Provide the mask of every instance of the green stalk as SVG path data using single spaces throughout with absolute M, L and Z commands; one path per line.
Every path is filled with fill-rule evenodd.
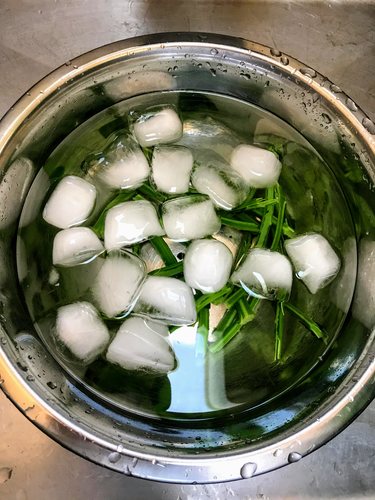
M 258 233 L 259 231 L 259 226 L 256 222 L 246 221 L 241 220 L 232 216 L 227 215 L 225 216 L 220 216 L 222 224 L 237 229 L 253 233 Z
M 159 236 L 155 236 L 149 240 L 152 245 L 154 248 L 158 253 L 164 262 L 166 266 L 171 266 L 176 264 L 177 260 L 168 245 L 163 238 Z
M 265 197 L 267 198 L 265 199 L 261 198 L 257 198 L 248 202 L 245 202 L 234 209 L 233 211 L 254 210 L 268 207 L 277 203 L 277 200 L 272 198 L 273 199 Z M 273 188 L 269 188 L 267 189 L 272 189 L 273 191 Z
M 183 263 L 181 262 L 177 262 L 177 263 L 170 265 L 157 269 L 154 270 L 149 273 L 149 275 L 156 276 L 163 276 L 170 277 L 175 276 L 182 273 L 183 271 Z
M 293 315 L 310 331 L 317 337 L 324 340 L 326 343 L 327 337 L 325 333 L 318 325 L 318 324 L 306 317 L 302 311 L 293 305 L 289 303 L 284 303 L 284 308 L 286 309 Z
M 151 187 L 151 186 L 147 184 L 143 184 L 142 186 L 138 188 L 138 192 L 147 200 L 157 204 L 162 203 L 168 198 L 165 196 Z
M 291 238 L 295 236 L 295 230 L 290 226 L 286 220 L 284 220 L 284 223 L 282 227 L 282 231 L 284 235 L 288 238 Z M 255 209 L 257 210 L 254 210 L 254 213 L 260 217 L 264 216 L 263 210 L 259 209 Z M 272 219 L 272 225 L 276 225 L 278 221 L 278 217 L 273 216 Z
M 213 303 L 219 300 L 223 297 L 230 291 L 232 290 L 232 286 L 228 285 L 217 292 L 201 295 L 196 301 L 195 306 L 196 304 L 196 309 L 198 313 L 205 307 L 211 303 Z
M 246 298 L 242 298 L 238 301 L 237 305 L 240 316 L 242 326 L 248 323 L 254 319 L 256 314 L 256 309 L 259 303 L 260 299 L 253 297 L 249 300 L 244 299 Z
M 247 301 L 243 298 L 238 300 L 238 310 L 233 307 L 227 311 L 215 329 L 215 334 L 221 334 L 221 338 L 211 344 L 209 348 L 212 353 L 217 353 L 222 349 L 234 338 L 244 325 L 248 323 L 254 319 L 256 315 L 256 310 L 260 299 L 253 298 Z
M 248 296 L 247 292 L 243 289 L 242 288 L 238 288 L 235 292 L 230 295 L 225 301 L 226 306 L 230 309 L 241 299 L 245 298 Z
M 198 316 L 198 322 L 197 333 L 198 333 L 202 335 L 207 339 L 209 328 L 209 307 L 205 307 L 199 311 Z
M 276 306 L 275 327 L 275 345 L 274 360 L 278 362 L 281 358 L 282 347 L 284 334 L 285 330 L 285 324 L 284 302 L 277 302 Z
M 209 348 L 212 353 L 216 353 L 223 349 L 231 340 L 235 337 L 242 327 L 241 323 L 239 322 L 233 322 L 226 331 L 224 335 L 217 341 L 210 345 Z
M 286 203 L 284 195 L 282 190 L 280 186 L 277 187 L 278 199 L 278 214 L 275 231 L 271 247 L 271 250 L 276 250 L 278 249 L 282 233 L 285 216 Z
M 266 200 L 274 203 L 268 205 L 266 212 L 261 222 L 259 236 L 256 245 L 257 248 L 262 248 L 266 246 L 269 233 L 270 229 L 272 225 L 272 219 L 274 208 L 276 201 L 274 197 L 274 191 L 275 191 L 273 187 L 266 189 Z

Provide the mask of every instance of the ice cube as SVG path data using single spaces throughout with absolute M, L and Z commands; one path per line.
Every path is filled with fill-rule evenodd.
M 210 293 L 218 291 L 225 286 L 229 278 L 233 261 L 232 254 L 225 244 L 213 239 L 200 239 L 192 242 L 189 246 L 186 253 L 184 261 L 184 274 L 185 282 L 191 287 L 199 290 L 204 293 Z
M 139 144 L 143 147 L 150 147 L 159 144 L 164 144 L 177 141 L 182 135 L 182 123 L 178 115 L 174 109 L 170 107 L 166 107 L 158 110 L 148 112 L 139 117 L 134 124 L 134 133 Z
M 152 245 L 151 243 L 147 242 L 142 245 L 140 253 L 140 257 L 145 262 L 146 268 L 147 273 L 166 266 L 159 254 Z M 178 242 L 173 242 L 167 238 L 163 238 L 171 250 L 177 261 L 182 261 L 186 252 L 186 247 L 182 244 Z
M 174 369 L 175 365 L 175 357 L 168 338 L 169 334 L 167 326 L 138 317 L 130 317 L 121 325 L 116 335 L 109 346 L 106 357 L 109 362 L 116 364 L 127 370 L 134 370 L 149 371 L 159 373 L 167 373 Z
M 254 146 L 245 144 L 241 144 L 233 150 L 231 158 L 231 165 L 234 170 L 240 174 L 249 187 L 262 188 L 270 187 L 277 183 L 279 177 L 281 172 L 281 164 L 275 154 L 270 151 Z
M 95 302 L 99 310 L 105 314 L 108 318 L 119 317 L 123 317 L 129 314 L 138 297 L 145 278 L 145 267 L 143 261 L 130 252 L 117 250 L 109 253 L 98 273 L 94 282 L 92 292 Z
M 142 288 L 140 296 L 134 309 L 134 313 L 171 325 L 186 325 L 193 324 L 196 320 L 196 312 L 194 299 L 192 291 L 184 282 L 175 278 L 165 277 L 149 276 Z
M 206 155 L 200 157 L 199 163 L 192 175 L 192 184 L 198 192 L 208 195 L 216 206 L 226 210 L 230 210 L 242 203 L 245 200 L 248 190 L 241 176 L 239 175 L 223 162 L 219 160 L 212 155 Z
M 225 244 L 231 252 L 234 258 L 236 257 L 238 250 L 240 244 L 242 239 L 242 234 L 239 230 L 223 225 L 218 233 L 212 236 L 217 240 Z
M 235 146 L 241 142 L 240 138 L 229 128 L 220 122 L 205 114 L 198 114 L 194 113 L 194 118 L 185 119 L 183 125 L 183 135 L 178 143 L 190 147 L 194 155 L 194 159 L 198 160 L 202 155 L 208 151 L 213 151 L 224 159 L 229 162 L 231 154 Z
M 244 261 L 243 260 L 237 270 L 232 274 L 231 281 L 242 286 L 250 295 L 260 298 L 275 299 L 283 300 L 289 296 L 292 285 L 293 274 L 291 264 L 287 258 L 279 252 L 273 251 L 266 249 L 256 248 L 250 250 Z
M 188 241 L 194 239 L 199 239 L 213 234 L 220 230 L 220 220 L 215 211 L 212 201 L 205 196 L 199 195 L 192 195 L 169 200 L 163 204 L 162 213 L 163 224 L 168 237 L 173 240 L 182 241 Z
M 187 192 L 189 189 L 190 176 L 193 166 L 193 156 L 190 150 L 183 146 L 165 146 L 161 147 L 155 147 L 153 154 L 152 165 L 152 172 L 153 180 L 158 190 L 167 193 L 179 194 Z
M 120 134 L 113 142 L 103 153 L 103 156 L 99 159 L 98 172 L 99 178 L 108 186 L 115 189 L 127 189 L 139 187 L 148 177 L 150 172 L 150 168 L 147 159 L 139 146 L 130 135 Z
M 74 356 L 87 364 L 91 362 L 104 350 L 110 339 L 108 329 L 99 316 L 97 311 L 94 306 L 87 302 L 77 302 L 59 308 L 57 312 L 56 329 L 56 337 L 71 351 Z
M 298 278 L 302 280 L 310 292 L 314 294 L 333 280 L 340 270 L 340 260 L 326 238 L 320 234 L 316 233 L 312 233 L 290 239 L 285 242 L 285 249 L 292 262 Z
M 60 181 L 47 202 L 43 211 L 43 217 L 46 222 L 59 228 L 64 229 L 80 224 L 86 220 L 92 211 L 94 207 L 96 196 L 96 190 L 94 186 L 85 180 L 73 175 L 65 177 Z
M 105 220 L 104 240 L 105 248 L 109 250 L 131 245 L 146 240 L 152 236 L 161 236 L 165 234 L 159 222 L 156 210 L 152 204 L 146 200 L 137 200 L 121 203 L 108 210 Z
M 75 227 L 62 230 L 57 233 L 53 242 L 53 264 L 56 265 L 69 267 L 84 263 L 89 261 L 104 251 L 104 248 L 100 240 L 92 230 L 86 227 Z

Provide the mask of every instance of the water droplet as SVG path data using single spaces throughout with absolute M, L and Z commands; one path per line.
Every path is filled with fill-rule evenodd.
M 132 461 L 132 466 L 135 467 L 137 466 L 138 462 L 138 458 L 134 457 Z
M 216 70 L 213 68 L 210 69 L 211 74 L 215 77 L 216 75 Z
M 27 366 L 23 361 L 19 360 L 16 363 L 21 370 L 25 372 L 29 371 Z
M 254 463 L 250 462 L 243 465 L 240 471 L 241 477 L 245 479 L 248 478 L 252 477 L 256 471 L 257 467 L 258 466 Z
M 248 80 L 250 80 L 251 77 L 250 76 L 248 73 L 244 73 L 242 72 L 241 71 L 240 76 Z
M 178 66 L 174 66 L 173 69 L 173 71 L 177 71 L 178 70 Z
M 270 51 L 271 55 L 272 55 L 276 57 L 280 57 L 281 56 L 281 52 L 278 50 L 273 48 L 272 47 Z
M 210 52 L 212 55 L 216 55 L 218 54 L 218 50 L 216 48 L 212 48 Z
M 334 84 L 331 84 L 330 87 L 331 91 L 335 93 L 341 93 L 342 91 L 340 87 Z
M 53 390 L 57 388 L 57 384 L 51 381 L 49 381 L 48 383 L 47 381 L 47 386 Z
M 34 376 L 30 375 L 27 375 L 26 380 L 30 382 L 33 382 L 35 380 Z
M 317 74 L 315 70 L 311 68 L 305 67 L 304 67 L 300 69 L 300 72 L 305 76 L 307 76 L 311 78 L 315 78 Z
M 120 453 L 116 452 L 113 452 L 109 454 L 108 459 L 110 463 L 116 463 L 120 460 L 121 456 Z
M 289 64 L 289 60 L 288 57 L 284 56 L 281 57 L 281 62 L 283 65 L 287 65 Z
M 365 117 L 364 119 L 363 117 L 362 123 L 366 130 L 371 134 L 375 134 L 375 126 L 374 124 L 369 118 Z
M 346 99 L 346 104 L 348 108 L 352 111 L 357 111 L 358 109 L 355 103 L 349 98 Z
M 0 341 L 2 345 L 6 345 L 7 343 L 7 339 L 5 337 L 1 337 Z
M 65 66 L 70 66 L 71 65 L 71 61 L 69 60 L 65 62 Z
M 321 115 L 323 119 L 326 124 L 330 124 L 332 121 L 332 120 L 328 114 L 324 113 L 321 114 L 323 115 Z
M 294 463 L 299 461 L 302 457 L 302 455 L 300 453 L 296 452 L 291 452 L 288 456 L 288 462 L 290 463 Z
M 273 454 L 273 456 L 278 457 L 282 455 L 283 454 L 283 450 L 279 449 L 276 449 Z
M 0 470 L 0 484 L 2 484 L 6 482 L 10 479 L 12 475 L 13 469 L 9 467 L 1 467 Z

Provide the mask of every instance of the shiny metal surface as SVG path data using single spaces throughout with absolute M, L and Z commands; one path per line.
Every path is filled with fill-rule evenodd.
M 203 492 L 205 491 L 204 489 L 200 490 L 195 489 L 195 490 L 191 490 L 191 494 L 195 496 L 198 496 L 196 495 L 200 494 L 199 491 Z M 225 490 L 229 495 L 229 490 L 225 489 L 222 489 L 224 495 Z M 188 494 L 190 493 L 186 493 L 187 489 L 186 491 L 185 489 L 185 493 L 183 493 L 183 489 L 181 494 Z M 208 491 L 215 491 L 213 490 L 205 490 Z M 43 425 L 43 422 L 39 423 L 42 425 Z M 292 466 L 295 467 L 297 467 L 297 465 Z M 156 486 L 152 486 L 153 489 Z M 256 481 L 255 479 L 251 481 Z M 8 484 L 10 485 L 11 483 L 9 482 Z M 371 487 L 371 482 L 370 484 L 370 489 Z M 165 489 L 166 487 L 164 486 L 163 488 Z M 165 498 L 170 498 L 166 496 Z M 339 83 L 338 81 L 335 83 Z M 199 487 L 195 487 L 193 488 L 197 488 Z M 316 452 L 319 453 L 321 452 Z M 155 490 L 150 490 L 153 491 Z M 305 62 L 307 62 L 306 60 Z M 251 484 L 253 484 L 252 482 Z M 1 489 L 0 491 L 1 493 Z M 166 489 L 165 491 L 167 491 Z M 194 491 L 194 493 L 192 492 Z M 99 496 L 98 498 L 100 498 Z M 370 449 L 371 451 L 371 448 Z M 13 479 L 12 480 L 13 482 Z

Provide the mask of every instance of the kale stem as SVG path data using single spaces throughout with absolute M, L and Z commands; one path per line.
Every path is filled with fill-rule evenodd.
M 159 236 L 155 236 L 149 240 L 152 245 L 154 248 L 158 253 L 164 262 L 166 266 L 171 266 L 177 264 L 177 260 L 168 245 L 163 238 Z
M 310 331 L 317 337 L 324 340 L 326 343 L 327 337 L 324 331 L 312 320 L 306 317 L 302 311 L 295 306 L 289 303 L 284 303 L 284 308 L 288 310 L 292 314 Z
M 241 220 L 232 216 L 226 216 L 221 216 L 221 221 L 224 225 L 237 229 L 244 231 L 247 231 L 253 233 L 258 233 L 259 231 L 259 226 L 256 222 L 246 221 Z
M 232 288 L 229 284 L 220 290 L 220 291 L 208 294 L 205 294 L 199 297 L 196 301 L 196 308 L 197 312 L 198 312 L 211 303 L 213 303 L 223 297 L 229 292 L 233 289 Z
M 261 222 L 259 235 L 256 246 L 259 248 L 263 248 L 267 243 L 268 236 L 272 223 L 272 218 L 274 209 L 274 205 L 276 201 L 274 197 L 274 191 L 275 191 L 273 187 L 266 189 L 266 200 L 272 202 L 270 201 L 274 202 L 268 206 L 265 214 Z
M 278 249 L 282 233 L 285 215 L 286 203 L 281 187 L 278 184 L 277 188 L 278 200 L 278 214 L 275 231 L 271 247 L 271 250 L 276 250 Z
M 278 362 L 281 358 L 282 347 L 285 328 L 285 323 L 284 318 L 285 320 L 284 306 L 283 308 L 284 303 L 280 301 L 276 305 L 275 328 L 275 345 L 274 360 Z
M 149 273 L 149 275 L 156 276 L 165 276 L 170 277 L 175 276 L 182 273 L 183 271 L 183 264 L 182 262 L 178 262 L 174 264 L 173 264 L 157 269 L 154 270 Z

